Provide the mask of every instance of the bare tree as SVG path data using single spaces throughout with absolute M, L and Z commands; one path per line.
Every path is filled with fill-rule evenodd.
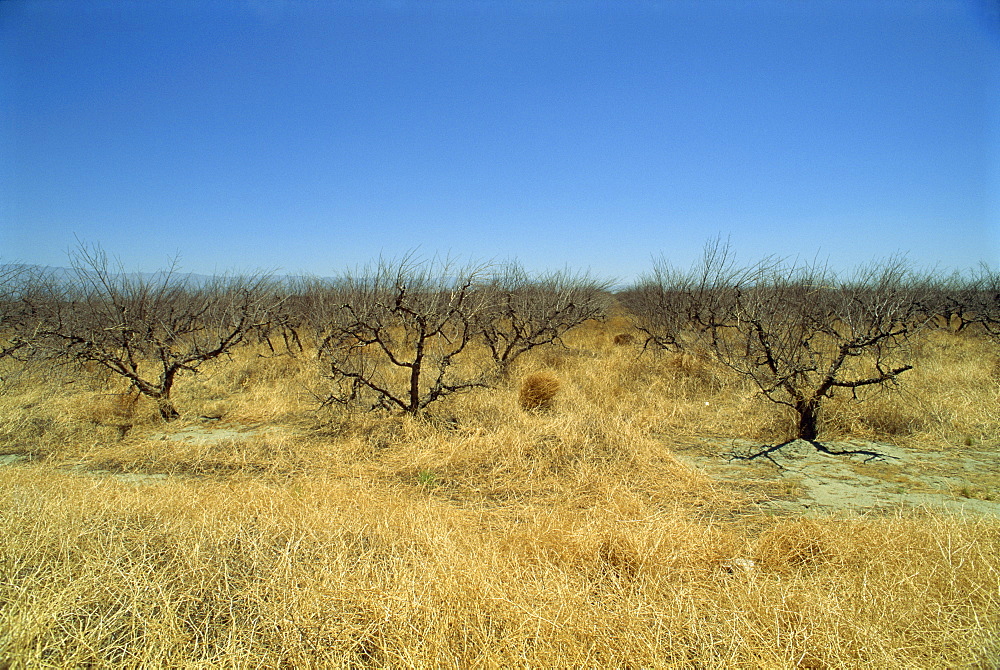
M 915 289 L 914 301 L 920 307 L 915 317 L 930 326 L 955 332 L 982 332 L 993 338 L 1000 338 L 1000 272 L 983 263 L 977 267 L 945 276 L 930 276 L 923 279 Z
M 918 320 L 928 326 L 953 332 L 961 332 L 979 321 L 979 308 L 981 301 L 980 287 L 984 277 L 977 272 L 953 272 L 946 276 L 928 276 L 919 285 L 915 285 L 914 301 L 918 308 L 915 315 Z
M 970 282 L 972 288 L 970 302 L 971 321 L 981 324 L 986 333 L 996 340 L 1000 340 L 1000 271 L 989 267 L 984 263 L 976 269 Z
M 32 341 L 32 323 L 30 309 L 30 295 L 36 290 L 38 273 L 26 266 L 15 264 L 2 264 L 0 268 L 0 360 L 11 358 L 28 349 Z
M 176 377 L 183 372 L 194 372 L 204 364 L 234 349 L 255 326 L 266 321 L 267 313 L 276 298 L 265 275 L 217 278 L 197 284 L 179 273 L 176 261 L 165 271 L 148 276 L 126 273 L 120 265 L 112 267 L 104 250 L 82 244 L 70 254 L 73 275 L 70 281 L 50 281 L 47 299 L 37 307 L 40 314 L 39 334 L 52 356 L 74 361 L 95 363 L 129 380 L 140 393 L 154 400 L 164 421 L 180 417 L 171 397 Z
M 634 326 L 647 336 L 644 348 L 651 347 L 677 351 L 693 345 L 702 346 L 706 337 L 710 339 L 720 332 L 720 325 L 729 319 L 734 307 L 732 288 L 747 283 L 753 275 L 774 264 L 773 259 L 767 259 L 754 266 L 741 266 L 737 262 L 730 246 L 717 238 L 706 244 L 701 260 L 688 271 L 671 266 L 664 257 L 635 285 L 617 294 L 618 301 L 631 315 Z
M 587 276 L 565 272 L 555 272 L 532 277 L 519 265 L 511 263 L 504 266 L 482 287 L 484 302 L 477 328 L 500 373 L 505 374 L 518 357 L 536 347 L 556 342 L 570 329 L 590 319 L 603 318 L 610 302 L 609 283 L 596 280 Z
M 894 383 L 899 375 L 913 368 L 905 359 L 907 338 L 919 323 L 911 273 L 905 263 L 897 258 L 861 270 L 844 282 L 823 264 L 786 264 L 769 259 L 743 268 L 717 259 L 729 259 L 728 252 L 721 254 L 710 247 L 703 264 L 687 274 L 661 269 L 641 283 L 643 300 L 627 302 L 638 315 L 639 323 L 657 344 L 674 346 L 690 334 L 706 345 L 723 365 L 751 380 L 765 397 L 796 412 L 796 437 L 783 443 L 765 447 L 743 458 L 766 457 L 799 438 L 826 453 L 881 456 L 869 450 L 834 451 L 817 441 L 821 403 L 838 392 L 850 392 L 855 399 L 859 388 Z
M 732 317 L 718 328 L 726 330 L 714 339 L 713 349 L 720 362 L 752 380 L 770 401 L 792 408 L 797 418 L 795 437 L 788 442 L 766 448 L 748 457 L 767 456 L 795 439 L 806 440 L 823 452 L 857 454 L 873 457 L 881 455 L 867 450 L 833 451 L 817 441 L 821 403 L 839 391 L 850 392 L 856 400 L 858 388 L 894 383 L 899 375 L 913 368 L 906 360 L 906 341 L 914 328 L 916 306 L 906 265 L 898 258 L 860 270 L 851 280 L 842 282 L 825 265 L 781 266 L 758 274 L 748 286 L 735 286 Z
M 371 408 L 382 408 L 415 415 L 447 395 L 487 385 L 481 374 L 456 374 L 456 360 L 469 346 L 476 334 L 476 326 L 483 307 L 483 292 L 475 290 L 487 269 L 481 266 L 459 267 L 449 262 L 421 262 L 408 255 L 400 261 L 380 261 L 376 267 L 343 276 L 315 295 L 324 297 L 325 305 L 318 306 L 327 323 L 319 344 L 319 353 L 337 387 L 325 398 L 325 403 L 366 404 Z
M 266 344 L 272 355 L 288 355 L 293 357 L 304 352 L 305 348 L 301 335 L 304 325 L 310 321 L 309 302 L 310 282 L 302 278 L 286 278 L 273 283 L 274 300 L 266 321 L 255 327 L 253 332 L 257 342 Z

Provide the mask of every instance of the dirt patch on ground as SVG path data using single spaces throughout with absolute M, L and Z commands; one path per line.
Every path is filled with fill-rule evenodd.
M 714 440 L 669 445 L 675 456 L 682 462 L 717 480 L 728 482 L 747 495 L 750 510 L 766 513 L 797 513 L 811 515 L 838 513 L 861 513 L 905 507 L 917 507 L 942 511 L 1000 517 L 1000 453 L 958 447 L 952 452 L 919 451 L 883 443 L 856 441 L 835 441 L 822 443 L 833 451 L 873 451 L 885 455 L 881 458 L 825 454 L 803 440 L 793 442 L 773 455 L 773 462 L 763 458 L 750 461 L 733 457 L 758 451 L 761 445 L 739 440 Z
M 761 445 L 741 440 L 697 439 L 679 443 L 664 437 L 664 443 L 683 464 L 731 486 L 744 495 L 743 513 L 823 515 L 885 511 L 902 508 L 918 508 L 964 514 L 986 515 L 1000 518 L 1000 452 L 958 446 L 947 452 L 910 449 L 884 443 L 857 441 L 834 441 L 822 443 L 832 451 L 861 451 L 882 453 L 883 458 L 825 454 L 803 440 L 790 443 L 768 459 L 742 460 L 733 457 L 756 452 Z M 274 427 L 259 425 L 232 427 L 216 425 L 190 425 L 151 435 L 146 439 L 211 444 L 226 440 L 242 440 L 282 431 Z M 128 472 L 91 463 L 64 464 L 63 468 L 85 475 L 112 476 L 136 483 L 164 483 L 169 475 L 158 472 Z M 26 464 L 36 460 L 35 455 L 22 450 L 0 450 L 0 467 Z
M 280 432 L 278 428 L 269 427 L 263 424 L 252 424 L 235 427 L 220 425 L 187 425 L 171 431 L 151 434 L 146 439 L 150 441 L 167 441 L 201 443 L 209 443 L 230 440 L 246 439 L 263 434 Z
M 227 473 L 233 471 L 266 470 L 266 466 L 255 463 L 214 463 L 208 454 L 195 471 L 177 467 L 177 463 L 135 462 L 122 462 L 116 459 L 85 459 L 56 462 L 57 468 L 83 476 L 108 477 L 137 484 L 165 483 L 174 478 L 188 478 L 198 475 Z M 167 430 L 151 434 L 142 439 L 142 443 L 154 445 L 158 442 L 180 442 L 196 447 L 204 446 L 209 448 L 226 441 L 235 442 L 250 440 L 264 436 L 284 434 L 282 429 L 261 424 L 230 426 L 213 424 L 173 426 Z M 20 465 L 46 460 L 43 456 L 23 446 L 9 445 L 0 447 L 0 467 Z

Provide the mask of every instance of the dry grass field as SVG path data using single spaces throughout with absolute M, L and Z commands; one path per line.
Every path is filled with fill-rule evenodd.
M 762 514 L 736 483 L 711 479 L 674 458 L 671 443 L 735 438 L 772 443 L 786 439 L 794 419 L 705 356 L 642 352 L 642 338 L 620 317 L 582 325 L 556 345 L 525 354 L 498 387 L 450 396 L 418 419 L 318 407 L 323 385 L 314 356 L 264 356 L 265 348 L 245 347 L 178 381 L 175 398 L 183 419 L 165 425 L 150 400 L 136 398 L 117 378 L 41 365 L 0 375 L 0 618 L 0 668 L 58 667 L 588 667 L 741 668 L 1000 668 L 1000 518 L 923 508 L 820 515 Z M 900 377 L 900 385 L 855 404 L 846 393 L 823 410 L 820 439 L 856 438 L 938 453 L 1000 449 L 1000 348 L 974 336 L 929 331 L 921 336 L 914 369 Z M 980 483 L 966 495 L 1000 497 L 1000 472 L 995 485 Z

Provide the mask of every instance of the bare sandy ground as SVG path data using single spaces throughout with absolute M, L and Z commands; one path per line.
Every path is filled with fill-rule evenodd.
M 738 440 L 714 440 L 669 445 L 679 460 L 715 479 L 731 483 L 747 495 L 749 509 L 772 514 L 791 513 L 823 515 L 834 513 L 865 513 L 911 507 L 965 514 L 988 515 L 1000 518 L 1000 452 L 957 446 L 949 452 L 908 449 L 884 443 L 853 441 L 835 441 L 822 443 L 833 451 L 865 450 L 884 454 L 885 458 L 871 459 L 861 456 L 837 456 L 820 452 L 807 442 L 795 441 L 774 454 L 773 462 L 760 458 L 752 461 L 733 459 L 733 454 L 744 455 L 758 450 L 760 445 Z

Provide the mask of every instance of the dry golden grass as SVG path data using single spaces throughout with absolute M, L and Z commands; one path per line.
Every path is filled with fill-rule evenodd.
M 761 517 L 745 514 L 740 491 L 681 466 L 664 445 L 689 438 L 734 437 L 772 441 L 788 434 L 792 418 L 704 356 L 656 354 L 613 342 L 623 323 L 588 323 L 566 337 L 566 346 L 531 353 L 501 387 L 448 398 L 423 419 L 316 409 L 317 369 L 310 357 L 263 357 L 249 348 L 178 383 L 177 402 L 186 419 L 166 427 L 152 404 L 128 394 L 116 380 L 36 369 L 9 380 L 0 391 L 0 453 L 33 455 L 34 460 L 0 468 L 0 667 L 178 667 L 448 667 L 991 668 L 1000 660 L 1000 521 L 915 512 L 838 518 Z M 917 366 L 892 390 L 858 404 L 836 397 L 824 415 L 821 431 L 939 449 L 997 448 L 999 383 L 996 346 L 976 338 L 931 332 L 922 343 Z M 551 412 L 523 412 L 520 381 L 532 370 L 552 370 L 562 384 Z M 225 439 L 182 439 L 187 432 L 231 430 Z

